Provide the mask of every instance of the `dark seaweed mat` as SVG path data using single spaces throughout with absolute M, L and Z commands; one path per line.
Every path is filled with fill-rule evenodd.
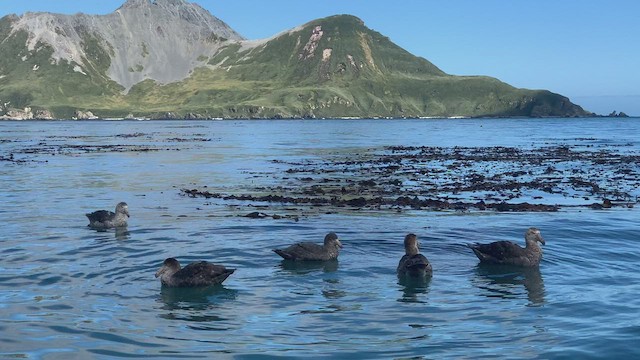
M 182 137 L 174 136 L 166 138 L 161 136 L 157 133 L 143 133 L 137 132 L 133 133 L 99 136 L 86 135 L 78 136 L 51 136 L 35 141 L 15 141 L 8 139 L 0 139 L 0 143 L 16 143 L 20 147 L 13 149 L 10 153 L 0 155 L 0 161 L 11 162 L 17 164 L 21 164 L 33 162 L 42 162 L 46 163 L 47 161 L 38 160 L 29 156 L 42 155 L 79 155 L 89 153 L 112 153 L 174 151 L 179 151 L 187 149 L 182 145 L 180 147 L 155 144 L 71 144 L 66 142 L 71 140 L 76 141 L 94 141 L 97 139 L 126 139 L 139 140 L 144 142 L 183 143 L 209 142 L 213 139 L 204 137 L 204 134 L 193 134 L 192 137 Z M 167 134 L 170 136 L 175 134 Z
M 599 209 L 617 206 L 632 207 L 639 199 L 632 193 L 639 188 L 640 156 L 636 153 L 605 149 L 580 149 L 567 146 L 553 146 L 524 149 L 512 147 L 412 147 L 394 146 L 380 149 L 363 150 L 353 154 L 335 153 L 316 159 L 292 162 L 273 159 L 273 163 L 289 167 L 282 173 L 251 173 L 252 177 L 261 176 L 272 177 L 276 185 L 237 190 L 227 193 L 198 189 L 181 189 L 182 194 L 192 197 L 214 198 L 229 201 L 242 201 L 254 206 L 260 203 L 277 203 L 314 206 L 365 209 L 422 209 L 435 210 L 556 211 L 563 207 L 588 207 Z

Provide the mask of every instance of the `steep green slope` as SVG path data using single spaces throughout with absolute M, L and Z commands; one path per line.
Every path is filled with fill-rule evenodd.
M 239 79 L 259 81 L 273 80 L 292 85 L 322 85 L 327 83 L 340 84 L 360 78 L 379 80 L 395 74 L 420 77 L 445 75 L 442 71 L 426 60 L 414 56 L 394 44 L 387 38 L 365 27 L 362 21 L 352 16 L 342 15 L 318 20 L 307 24 L 299 30 L 283 34 L 260 46 L 233 54 L 222 52 L 211 59 L 210 64 L 234 65 L 229 72 L 229 76 Z
M 10 103 L 10 107 L 21 108 L 27 106 L 49 109 L 55 113 L 69 116 L 75 109 L 96 106 L 104 109 L 106 104 L 110 107 L 116 107 L 124 104 L 121 93 L 122 87 L 112 81 L 105 75 L 110 59 L 108 51 L 100 46 L 92 34 L 85 33 L 83 45 L 90 57 L 83 59 L 86 65 L 80 72 L 76 65 L 65 61 L 55 62 L 52 58 L 53 50 L 49 44 L 38 43 L 32 51 L 25 46 L 29 34 L 24 31 L 11 32 L 11 22 L 17 19 L 8 15 L 0 20 L 0 77 L 0 101 Z
M 236 83 L 233 92 L 226 98 L 235 101 L 234 109 L 245 115 L 271 115 L 270 111 L 280 112 L 283 116 L 314 116 L 323 117 L 346 116 L 414 117 L 425 116 L 578 116 L 587 114 L 562 96 L 543 91 L 519 90 L 490 77 L 463 77 L 447 75 L 427 60 L 414 56 L 396 45 L 380 34 L 365 27 L 362 21 L 352 16 L 342 15 L 313 21 L 298 29 L 281 35 L 263 44 L 243 50 L 240 45 L 231 45 L 212 58 L 209 63 L 215 67 L 212 81 Z M 248 93 L 239 83 L 250 86 Z M 224 95 L 216 91 L 218 99 Z M 190 84 L 196 77 L 184 82 Z
M 57 117 L 70 117 L 75 109 L 89 110 L 103 117 L 128 115 L 162 117 L 171 111 L 176 117 L 193 116 L 236 118 L 251 117 L 386 117 L 463 116 L 583 116 L 588 114 L 566 98 L 549 92 L 517 89 L 490 77 L 463 77 L 447 75 L 427 60 L 412 55 L 382 35 L 368 28 L 357 17 L 340 15 L 314 21 L 265 41 L 231 42 L 208 59 L 208 66 L 196 69 L 186 80 L 163 85 L 147 80 L 136 85 L 125 95 L 122 87 L 106 76 L 112 50 L 101 46 L 95 34 L 85 33 L 83 37 L 87 58 L 83 59 L 84 74 L 77 71 L 76 64 L 50 62 L 52 50 L 49 45 L 40 44 L 30 52 L 25 46 L 28 34 L 24 32 L 11 32 L 12 16 L 0 19 L 0 52 L 4 55 L 0 60 L 0 91 L 0 100 L 8 99 L 14 107 L 30 106 L 51 109 Z

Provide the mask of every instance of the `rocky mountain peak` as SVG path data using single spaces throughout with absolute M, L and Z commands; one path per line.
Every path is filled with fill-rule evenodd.
M 14 23 L 13 31 L 23 30 L 29 33 L 27 47 L 33 51 L 39 42 L 53 47 L 53 61 L 67 61 L 78 66 L 76 71 L 83 73 L 87 66 L 94 66 L 95 56 L 89 55 L 87 45 L 96 42 L 110 58 L 100 60 L 109 64 L 106 74 L 128 91 L 132 86 L 148 78 L 159 83 L 167 83 L 181 80 L 187 77 L 193 69 L 204 64 L 207 58 L 216 52 L 227 41 L 243 40 L 242 36 L 197 4 L 184 0 L 128 0 L 113 13 L 105 15 L 65 15 L 46 13 L 27 13 Z
M 191 6 L 196 5 L 184 0 L 128 0 L 118 9 L 127 9 L 148 8 L 152 6 L 157 6 L 167 8 L 171 8 L 179 6 Z
M 150 4 L 151 0 L 128 0 L 117 10 L 126 9 L 130 9 L 141 8 Z
M 214 16 L 208 11 L 197 4 L 184 0 L 127 0 L 115 13 L 130 17 L 134 17 L 141 21 L 148 22 L 149 18 L 161 20 L 168 22 L 186 22 L 190 26 L 195 28 L 199 27 L 210 31 L 216 36 L 231 40 L 243 40 L 243 37 L 237 33 L 222 21 Z

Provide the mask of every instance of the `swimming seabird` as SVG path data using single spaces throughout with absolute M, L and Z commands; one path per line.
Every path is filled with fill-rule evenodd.
M 129 217 L 128 205 L 124 202 L 119 202 L 115 209 L 115 213 L 110 211 L 104 210 L 100 210 L 90 213 L 86 214 L 86 215 L 90 222 L 88 226 L 97 229 L 103 229 L 123 227 L 127 227 L 127 220 Z
M 287 260 L 302 261 L 325 261 L 337 259 L 340 249 L 342 245 L 336 233 L 332 232 L 325 236 L 323 245 L 319 245 L 314 243 L 305 242 L 297 243 L 286 248 L 282 249 L 274 249 L 273 251 L 282 257 Z
M 510 241 L 499 241 L 487 244 L 468 244 L 482 263 L 506 265 L 513 265 L 527 267 L 539 266 L 542 255 L 542 250 L 538 243 L 539 242 L 544 245 L 545 241 L 542 237 L 539 230 L 534 227 L 530 227 L 525 234 L 526 247 L 524 248 Z
M 416 234 L 411 233 L 406 235 L 404 240 L 405 254 L 400 260 L 397 269 L 398 276 L 414 277 L 418 278 L 423 277 L 428 277 L 432 276 L 432 267 L 427 258 L 423 255 L 419 253 L 419 244 Z
M 220 284 L 236 270 L 234 269 L 228 269 L 221 265 L 217 265 L 204 261 L 195 262 L 188 265 L 181 269 L 179 262 L 174 258 L 167 258 L 163 263 L 162 267 L 154 274 L 156 278 L 160 277 L 162 285 L 170 287 L 202 287 Z

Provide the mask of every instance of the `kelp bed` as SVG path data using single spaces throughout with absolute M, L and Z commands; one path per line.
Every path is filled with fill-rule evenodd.
M 510 147 L 419 147 L 392 146 L 379 149 L 368 149 L 349 153 L 337 152 L 299 161 L 271 160 L 285 170 L 272 172 L 248 172 L 251 177 L 270 177 L 274 186 L 258 186 L 228 191 L 216 191 L 216 187 L 208 186 L 180 190 L 185 196 L 200 197 L 256 206 L 275 204 L 349 209 L 394 210 L 401 211 L 405 209 L 473 211 L 556 211 L 564 207 L 586 207 L 596 209 L 615 207 L 633 207 L 638 201 L 640 156 L 633 152 L 622 152 L 615 149 L 572 148 L 568 146 L 539 147 L 526 149 Z

